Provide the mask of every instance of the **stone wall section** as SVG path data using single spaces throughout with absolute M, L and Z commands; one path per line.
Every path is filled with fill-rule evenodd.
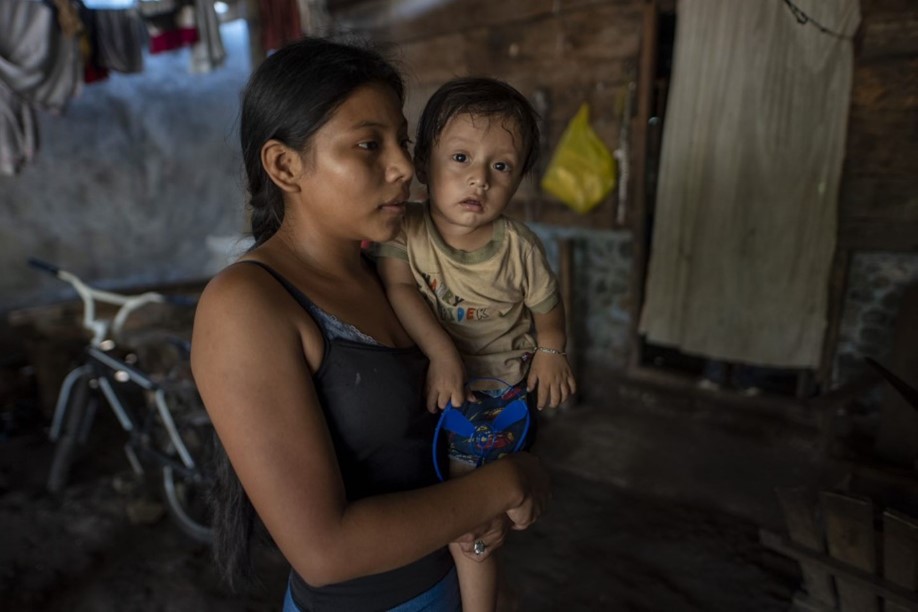
M 903 293 L 907 286 L 918 283 L 918 253 L 900 253 L 875 251 L 856 253 L 852 256 L 837 348 L 833 366 L 833 386 L 852 381 L 868 370 L 863 357 L 871 357 L 882 363 L 889 355 L 893 342 L 893 332 Z

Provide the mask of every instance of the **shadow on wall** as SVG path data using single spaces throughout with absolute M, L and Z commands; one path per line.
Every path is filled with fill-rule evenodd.
M 201 279 L 212 272 L 212 253 L 206 238 L 213 235 L 237 235 L 244 227 L 244 205 L 240 158 L 237 141 L 238 105 L 250 68 L 247 28 L 241 19 L 220 26 L 227 57 L 225 64 L 209 73 L 192 73 L 189 49 L 144 56 L 144 71 L 133 75 L 112 73 L 108 80 L 86 85 L 61 116 L 39 113 L 40 150 L 16 177 L 0 177 L 0 258 L 8 265 L 0 279 L 0 311 L 60 299 L 63 295 L 60 284 L 35 274 L 25 265 L 26 257 L 36 256 L 72 270 L 97 285 L 122 287 Z

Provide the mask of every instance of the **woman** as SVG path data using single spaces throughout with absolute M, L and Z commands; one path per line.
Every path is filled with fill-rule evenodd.
M 217 548 L 232 571 L 245 551 L 238 526 L 249 526 L 244 514 L 252 506 L 292 568 L 285 610 L 458 609 L 458 588 L 447 544 L 457 540 L 470 558 L 484 559 L 502 542 L 507 528 L 524 529 L 537 519 L 549 495 L 548 476 L 538 460 L 525 452 L 503 459 L 462 478 L 437 484 L 430 450 L 437 417 L 423 409 L 423 387 L 427 362 L 397 320 L 371 263 L 361 254 L 360 241 L 387 241 L 397 232 L 412 178 L 401 79 L 394 68 L 373 51 L 320 39 L 306 39 L 273 53 L 252 75 L 242 101 L 241 138 L 249 190 L 255 248 L 208 283 L 197 309 L 191 362 L 198 387 L 243 493 L 232 476 L 218 498 Z

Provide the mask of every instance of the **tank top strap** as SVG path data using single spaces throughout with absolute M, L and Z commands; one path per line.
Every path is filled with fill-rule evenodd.
M 342 339 L 373 345 L 381 345 L 377 340 L 361 331 L 356 327 L 339 319 L 316 305 L 300 290 L 287 279 L 267 264 L 254 260 L 242 260 L 238 263 L 253 264 L 263 269 L 276 279 L 294 299 L 316 322 L 327 340 Z

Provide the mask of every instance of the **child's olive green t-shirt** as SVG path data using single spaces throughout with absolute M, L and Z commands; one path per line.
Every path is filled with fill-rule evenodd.
M 540 239 L 523 224 L 503 216 L 495 220 L 492 238 L 483 248 L 469 252 L 454 249 L 445 243 L 433 223 L 426 204 L 410 203 L 403 221 L 401 232 L 394 240 L 374 247 L 376 256 L 400 258 L 407 261 L 420 291 L 454 341 L 464 360 L 469 377 L 497 377 L 513 385 L 526 375 L 529 356 L 536 346 L 531 313 L 545 314 L 559 303 L 557 280 L 549 265 Z

